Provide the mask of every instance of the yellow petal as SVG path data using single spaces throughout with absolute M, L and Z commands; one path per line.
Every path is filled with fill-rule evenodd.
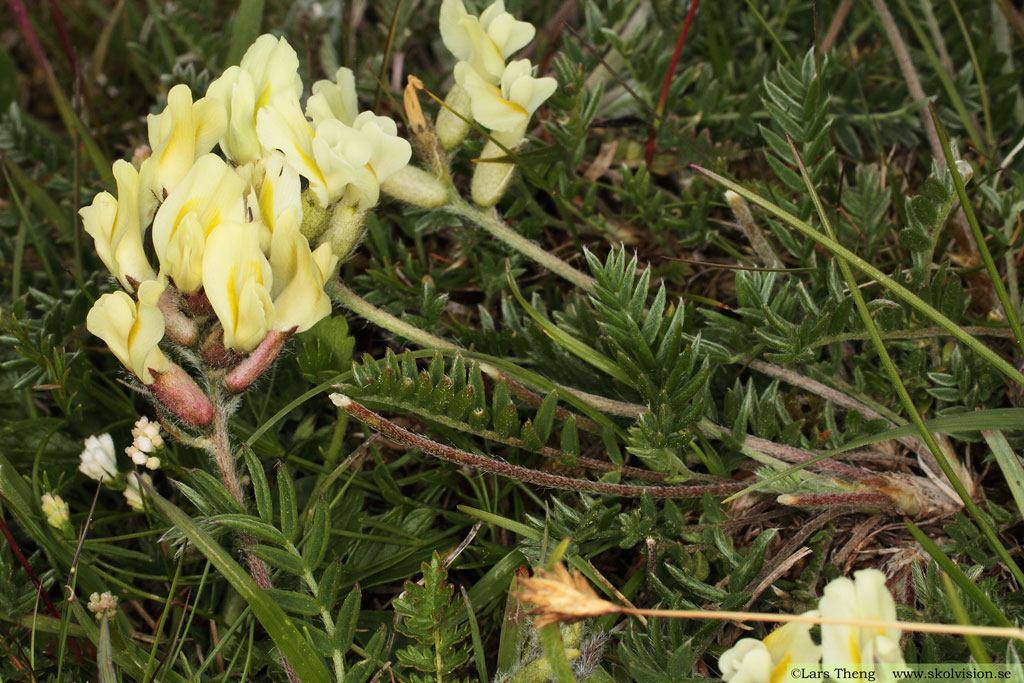
M 193 167 L 158 210 L 153 223 L 153 243 L 163 273 L 174 279 L 176 287 L 187 294 L 196 291 L 200 284 L 196 277 L 196 264 L 201 262 L 203 243 L 215 227 L 226 221 L 242 222 L 245 218 L 245 181 L 221 159 L 213 154 L 207 154 L 196 161 Z
M 110 349 L 120 361 L 146 384 L 150 384 L 155 380 L 150 370 L 164 371 L 170 364 L 157 345 L 164 333 L 164 318 L 156 304 L 165 286 L 154 279 L 140 284 L 138 303 L 125 293 L 120 291 L 100 297 L 87 315 L 87 330 L 105 341 Z
M 299 333 L 307 330 L 324 317 L 330 314 L 331 304 L 323 289 L 323 273 L 310 251 L 307 240 L 301 235 L 294 211 L 290 211 L 283 216 L 273 236 L 270 261 L 275 285 L 273 302 L 275 314 L 274 329 L 281 331 L 288 331 L 295 327 Z
M 314 83 L 312 87 L 312 94 L 307 101 L 306 114 L 311 120 L 315 130 L 323 120 L 336 119 L 347 125 L 352 125 L 359 113 L 353 72 L 345 67 L 340 67 L 336 73 L 335 82 L 320 80 Z
M 204 290 L 223 328 L 225 347 L 249 352 L 262 341 L 274 321 L 274 308 L 269 293 L 274 282 L 270 266 L 259 247 L 258 230 L 253 224 L 229 222 L 218 225 L 207 238 L 202 265 L 202 278 Z
M 313 130 L 305 118 L 297 100 L 293 101 L 289 99 L 278 101 L 258 112 L 256 129 L 261 143 L 268 150 L 278 150 L 282 152 L 290 165 L 298 174 L 306 178 L 321 207 L 329 205 L 327 181 L 313 156 Z

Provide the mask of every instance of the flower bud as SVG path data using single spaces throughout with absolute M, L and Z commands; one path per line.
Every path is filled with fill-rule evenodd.
M 328 229 L 331 213 L 330 209 L 321 207 L 314 192 L 309 187 L 301 194 L 302 212 L 302 220 L 300 226 L 300 231 L 310 243 L 314 242 Z
M 90 595 L 88 603 L 88 608 L 99 620 L 104 613 L 116 610 L 118 602 L 118 598 L 108 591 L 101 594 L 95 592 Z
M 295 329 L 286 331 L 271 330 L 256 349 L 254 350 L 225 377 L 224 386 L 230 392 L 241 392 L 250 386 L 273 364 L 287 340 Z
M 197 384 L 183 369 L 176 365 L 170 363 L 168 368 L 163 371 L 151 370 L 155 380 L 149 388 L 160 403 L 173 414 L 187 424 L 198 427 L 205 426 L 213 419 L 213 406 Z
M 381 190 L 392 197 L 421 208 L 438 208 L 449 202 L 449 187 L 436 177 L 414 166 L 408 165 L 396 172 L 381 184 Z
M 345 262 L 364 237 L 366 212 L 352 207 L 339 204 L 335 208 L 331 215 L 330 226 L 321 238 L 320 243 L 330 245 L 330 252 L 341 262 Z
M 167 338 L 179 345 L 189 347 L 196 343 L 198 335 L 198 328 L 194 320 L 181 310 L 182 298 L 176 289 L 172 287 L 166 287 L 157 302 L 157 306 L 164 317 L 164 333 Z
M 493 141 L 488 141 L 482 152 L 471 182 L 471 195 L 474 202 L 484 208 L 489 208 L 495 205 L 502 197 L 510 184 L 517 166 L 512 162 L 487 161 L 491 159 L 497 159 L 508 155 Z
M 138 511 L 142 511 L 145 507 L 143 499 L 144 491 L 141 482 L 145 482 L 148 486 L 152 486 L 152 479 L 150 475 L 134 473 L 133 475 L 129 475 L 126 488 L 123 493 L 129 506 L 134 510 Z M 110 594 L 104 593 L 105 596 Z M 116 600 L 114 604 L 116 607 Z
M 435 126 L 436 132 L 444 149 L 448 152 L 460 145 L 467 135 L 470 129 L 469 121 L 472 117 L 471 100 L 468 92 L 461 86 L 456 84 L 449 92 L 445 100 L 445 106 L 438 113 Z

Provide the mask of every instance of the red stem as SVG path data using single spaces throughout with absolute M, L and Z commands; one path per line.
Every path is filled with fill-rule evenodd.
M 659 118 L 663 115 L 670 86 L 680 55 L 697 8 L 700 0 L 692 0 L 681 30 L 663 82 L 656 111 Z M 653 161 L 657 132 L 657 122 L 652 122 L 648 136 L 645 157 L 647 169 L 650 170 Z

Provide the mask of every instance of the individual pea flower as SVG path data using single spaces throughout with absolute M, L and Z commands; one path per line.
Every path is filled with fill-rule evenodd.
M 155 380 L 152 371 L 162 371 L 170 368 L 170 362 L 157 345 L 164 333 L 164 318 L 157 305 L 164 288 L 163 284 L 155 280 L 147 280 L 138 286 L 138 302 L 122 291 L 105 294 L 98 299 L 87 316 L 87 329 L 93 334 L 103 339 L 117 358 L 145 384 L 153 384 Z
M 500 141 L 508 147 L 513 147 L 521 141 L 530 119 L 539 106 L 553 94 L 557 87 L 557 81 L 550 77 L 537 78 L 532 75 L 533 67 L 529 59 L 512 61 L 505 67 L 498 86 L 489 82 L 467 63 L 463 62 L 456 65 L 455 74 L 456 80 L 466 89 L 470 96 L 473 116 L 480 124 L 495 132 Z
M 530 119 L 535 111 L 556 89 L 557 81 L 551 77 L 538 78 L 532 77 L 532 64 L 526 59 L 510 62 L 502 75 L 500 88 L 488 82 L 466 63 L 456 65 L 456 79 L 470 94 L 472 113 L 477 121 L 493 131 L 492 139 L 484 146 L 471 183 L 471 197 L 479 205 L 488 209 L 499 201 L 511 181 L 515 168 L 513 163 L 487 162 L 507 155 L 504 148 L 515 149 L 522 142 Z
M 277 222 L 282 214 L 290 210 L 297 211 L 300 223 L 302 222 L 303 206 L 300 176 L 288 163 L 286 158 L 279 152 L 275 152 L 255 162 L 238 167 L 237 171 L 249 186 L 247 193 L 247 203 L 249 214 L 260 228 L 259 234 L 260 248 L 264 253 L 269 253 L 271 246 L 271 238 Z
M 391 119 L 366 112 L 358 114 L 350 126 L 335 118 L 323 118 L 315 129 L 310 125 L 297 102 L 284 100 L 259 112 L 257 130 L 261 142 L 266 147 L 281 150 L 292 167 L 309 181 L 310 189 L 320 207 L 325 208 L 339 202 L 365 210 L 372 208 L 379 200 L 379 184 L 409 162 L 412 148 L 407 141 L 397 136 L 397 126 Z
M 154 220 L 152 237 L 162 274 L 170 277 L 179 291 L 187 295 L 198 291 L 202 285 L 202 264 L 206 240 L 213 230 L 223 222 L 242 222 L 245 218 L 245 180 L 216 154 L 207 154 L 198 159 L 179 184 L 166 199 L 157 212 Z
M 247 353 L 255 349 L 266 336 L 274 321 L 274 307 L 270 295 L 273 279 L 271 268 L 259 245 L 259 229 L 254 223 L 224 222 L 214 229 L 207 239 L 202 262 L 202 286 L 222 327 L 224 347 Z
M 98 620 L 105 614 L 116 610 L 118 602 L 118 598 L 108 591 L 106 591 L 101 594 L 97 592 L 93 592 L 90 596 L 87 608 L 93 613 Z
M 47 523 L 52 527 L 59 530 L 63 530 L 69 527 L 69 508 L 66 502 L 58 495 L 46 493 L 41 496 L 41 509 L 46 518 Z
M 324 243 L 312 252 L 306 239 L 300 232 L 297 212 L 293 210 L 283 215 L 274 233 L 269 260 L 273 276 L 271 292 L 275 314 L 273 329 L 280 331 L 304 332 L 331 313 L 331 303 L 324 291 L 324 283 L 333 273 L 340 259 L 332 253 L 330 244 Z
M 105 294 L 98 299 L 87 316 L 87 329 L 93 334 L 103 339 L 120 362 L 141 380 L 158 400 L 177 417 L 192 425 L 201 426 L 209 423 L 213 414 L 212 404 L 192 378 L 178 366 L 169 361 L 157 345 L 164 334 L 164 317 L 157 305 L 166 286 L 157 280 L 148 280 L 137 287 L 137 301 L 122 291 Z
M 333 244 L 325 242 L 311 252 L 308 242 L 300 231 L 297 211 L 292 209 L 281 215 L 273 235 L 269 261 L 272 276 L 265 286 L 272 298 L 272 323 L 263 338 L 249 354 L 224 377 L 224 386 L 228 391 L 239 392 L 249 387 L 273 364 L 290 335 L 307 330 L 331 312 L 331 303 L 324 291 L 324 283 L 335 271 L 339 260 L 332 250 Z
M 168 195 L 184 178 L 198 158 L 209 152 L 217 141 L 223 137 L 226 129 L 226 117 L 223 107 L 217 102 L 209 98 L 201 98 L 193 103 L 191 90 L 186 84 L 175 85 L 168 93 L 166 107 L 161 114 L 148 116 L 148 133 L 152 153 L 140 166 L 140 177 L 144 192 L 141 199 L 143 222 L 148 222 L 152 209 Z
M 821 627 L 821 636 L 824 670 L 831 671 L 838 668 L 847 671 L 883 672 L 904 663 L 899 644 L 901 632 L 897 627 L 888 629 L 826 624 Z M 873 568 L 855 572 L 853 580 L 843 577 L 834 580 L 826 586 L 819 604 L 819 609 L 823 617 L 862 619 L 892 622 L 897 620 L 894 601 L 886 586 L 885 574 Z
M 239 65 L 229 67 L 220 78 L 209 85 L 207 98 L 218 102 L 227 115 L 228 124 L 226 133 L 221 141 L 221 148 L 227 156 L 237 164 L 251 163 L 267 155 L 273 149 L 263 146 L 257 135 L 256 127 L 259 111 L 281 98 L 298 100 L 303 88 L 298 72 L 299 62 L 296 52 L 284 38 L 278 39 L 268 33 L 258 37 L 247 50 Z
M 84 448 L 80 455 L 79 471 L 94 480 L 110 481 L 118 475 L 118 470 L 113 439 L 107 432 L 98 436 L 94 435 L 85 439 Z
M 90 206 L 84 207 L 79 211 L 85 231 L 93 237 L 96 250 L 102 262 L 128 292 L 134 292 L 134 284 L 155 278 L 155 274 L 145 254 L 143 246 L 143 226 L 141 221 L 139 173 L 131 163 L 119 159 L 113 165 L 113 172 L 117 185 L 117 198 L 107 192 L 101 192 L 95 196 Z
M 478 17 L 469 14 L 461 0 L 444 0 L 441 7 L 439 24 L 442 40 L 447 48 L 459 60 L 467 63 L 489 82 L 499 83 L 505 66 L 505 60 L 513 53 L 526 45 L 534 38 L 536 31 L 533 25 L 528 22 L 517 20 L 505 10 L 503 0 L 496 0 Z
M 127 484 L 123 494 L 128 504 L 133 510 L 140 511 L 144 510 L 143 491 L 140 480 L 145 482 L 147 486 L 152 486 L 153 481 L 150 475 L 136 473 L 127 477 Z
M 752 638 L 741 639 L 731 648 L 721 655 L 719 662 L 722 678 L 727 683 L 777 683 L 791 679 L 790 674 L 794 667 L 817 669 L 821 656 L 821 648 L 814 644 L 810 636 L 811 624 L 807 623 L 791 622 L 771 632 L 763 641 Z M 805 615 L 817 615 L 813 611 Z

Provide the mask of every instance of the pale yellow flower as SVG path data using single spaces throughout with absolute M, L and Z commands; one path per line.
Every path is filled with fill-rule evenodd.
M 292 167 L 307 179 L 320 207 L 325 208 L 339 201 L 365 209 L 371 208 L 379 200 L 379 183 L 407 164 L 411 156 L 411 147 L 407 141 L 397 136 L 397 127 L 391 119 L 364 112 L 358 115 L 350 127 L 336 118 L 323 119 L 315 130 L 310 126 L 297 103 L 283 101 L 260 112 L 257 127 L 261 141 L 266 147 L 281 150 Z
M 558 82 L 552 77 L 536 78 L 532 76 L 533 67 L 528 59 L 509 62 L 502 73 L 499 87 L 488 82 L 474 69 L 463 61 L 456 65 L 455 74 L 456 80 L 470 95 L 473 116 L 480 124 L 501 135 L 497 136 L 507 146 L 513 146 L 520 141 L 533 114 L 556 90 Z
M 206 294 L 223 328 L 224 347 L 245 352 L 251 351 L 261 342 L 274 323 L 274 308 L 270 295 L 273 279 L 270 265 L 259 247 L 259 228 L 253 223 L 226 222 L 219 225 L 207 238 L 202 263 L 202 283 Z
M 790 622 L 773 631 L 762 641 L 750 638 L 741 639 L 720 657 L 719 664 L 723 680 L 727 683 L 780 683 L 789 679 L 793 669 L 817 669 L 821 656 L 821 648 L 814 643 L 810 636 L 811 623 Z M 816 612 L 808 612 L 807 615 L 816 615 Z
M 170 362 L 159 348 L 158 343 L 164 335 L 164 318 L 157 305 L 165 285 L 153 279 L 139 284 L 136 301 L 122 291 L 105 294 L 98 299 L 87 316 L 87 329 L 93 334 L 103 339 L 117 358 L 145 384 L 152 384 L 155 380 L 150 370 L 161 371 L 170 368 Z
M 319 80 L 312 85 L 312 93 L 306 104 L 306 115 L 312 122 L 314 129 L 324 120 L 335 119 L 351 127 L 359 113 L 353 72 L 344 66 L 337 70 L 334 82 L 327 80 Z
M 105 191 L 97 194 L 91 205 L 79 210 L 85 231 L 93 237 L 96 250 L 103 263 L 128 291 L 135 291 L 128 278 L 138 282 L 154 278 L 155 274 L 145 254 L 143 247 L 143 226 L 140 219 L 140 187 L 139 174 L 131 163 L 119 159 L 113 165 L 113 173 L 117 183 L 118 198 Z
M 323 289 L 325 279 L 332 274 L 338 263 L 338 258 L 332 254 L 331 245 L 324 243 L 312 253 L 306 239 L 300 232 L 296 213 L 293 209 L 282 216 L 273 234 L 270 261 L 273 277 L 272 295 L 274 310 L 273 330 L 287 332 L 297 327 L 296 332 L 306 331 L 321 319 L 330 314 L 332 304 Z
M 222 106 L 209 98 L 202 98 L 194 102 L 188 85 L 181 84 L 173 87 L 168 94 L 166 107 L 161 114 L 148 116 L 148 134 L 152 153 L 143 163 L 140 169 L 141 181 L 144 189 L 141 200 L 143 221 L 147 222 L 152 210 L 158 202 L 163 201 L 191 169 L 196 159 L 209 152 L 225 133 L 226 125 L 226 116 Z
M 901 630 L 893 628 L 888 629 L 826 624 L 821 627 L 823 658 L 823 667 L 827 672 L 837 667 L 845 670 L 866 671 L 875 671 L 878 664 L 903 664 L 903 659 L 899 645 Z M 892 622 L 897 620 L 894 601 L 885 584 L 885 574 L 873 568 L 856 572 L 853 580 L 843 577 L 833 580 L 825 588 L 818 607 L 824 617 L 863 619 Z
M 278 39 L 269 34 L 263 34 L 249 47 L 238 66 L 229 67 L 222 76 L 208 86 L 207 97 L 218 102 L 227 115 L 227 130 L 221 141 L 221 148 L 228 157 L 239 164 L 251 163 L 265 156 L 271 150 L 262 146 L 256 132 L 257 117 L 260 111 L 279 99 L 289 99 L 297 102 L 302 90 L 301 79 L 298 74 L 299 62 L 296 52 L 284 38 Z
M 536 33 L 534 26 L 528 22 L 518 21 L 505 10 L 503 0 L 496 0 L 478 17 L 468 14 L 462 0 L 444 0 L 440 12 L 440 32 L 445 46 L 461 61 L 466 62 L 485 79 L 492 83 L 499 83 L 505 64 L 505 59 L 531 41 Z
M 211 232 L 223 222 L 242 222 L 245 218 L 244 180 L 218 156 L 210 153 L 200 158 L 159 209 L 153 222 L 153 243 L 161 268 L 161 273 L 172 278 L 176 287 L 183 293 L 192 293 L 201 288 L 204 245 Z

